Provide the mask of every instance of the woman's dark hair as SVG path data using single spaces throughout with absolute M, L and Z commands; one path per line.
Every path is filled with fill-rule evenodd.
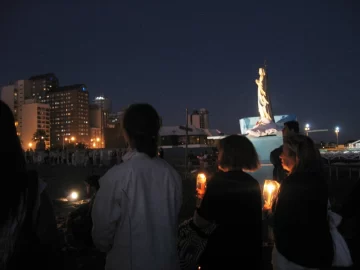
M 299 125 L 298 121 L 297 121 L 291 120 L 293 121 L 288 121 L 284 123 L 284 127 L 287 127 L 289 130 L 294 132 L 298 134 L 300 131 Z
M 126 110 L 123 119 L 123 128 L 126 132 L 129 138 L 129 142 L 131 147 L 135 149 L 139 152 L 147 154 L 150 158 L 157 156 L 158 150 L 158 139 L 160 127 L 160 118 L 157 112 L 151 105 L 147 104 L 133 104 Z
M 222 155 L 219 161 L 219 165 L 224 168 L 233 169 L 239 169 L 249 171 L 254 171 L 258 169 L 260 165 L 257 152 L 254 146 L 250 140 L 244 136 L 240 135 L 230 135 L 219 141 L 218 145 L 219 151 L 222 151 Z
M 294 134 L 284 138 L 284 144 L 288 147 L 289 151 L 289 155 L 294 157 L 297 159 L 297 163 L 291 173 L 296 172 L 310 171 L 317 172 L 323 172 L 323 161 L 319 151 L 316 147 L 313 141 L 310 137 L 300 134 Z
M 6 221 L 15 217 L 22 201 L 25 202 L 27 186 L 26 167 L 26 163 L 24 153 L 19 139 L 17 135 L 13 113 L 10 109 L 4 102 L 0 100 L 0 116 L 1 138 L 3 142 L 4 142 L 0 148 L 0 155 L 3 157 L 2 162 L 2 178 L 1 189 L 4 193 L 0 195 L 0 225 L 3 225 Z

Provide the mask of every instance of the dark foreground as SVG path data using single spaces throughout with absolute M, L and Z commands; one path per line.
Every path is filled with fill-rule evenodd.
M 57 200 L 67 196 L 71 190 L 79 191 L 81 196 L 85 191 L 84 180 L 92 174 L 98 174 L 102 175 L 106 172 L 106 168 L 88 168 L 63 165 L 49 166 L 51 165 L 40 165 L 32 168 L 37 170 L 41 178 L 47 182 L 48 186 L 48 192 L 53 200 L 59 226 L 59 230 L 62 234 L 66 233 L 63 228 L 63 224 L 68 213 L 76 208 L 78 204 L 69 203 L 65 203 Z M 72 244 L 64 242 L 64 248 L 63 252 L 64 262 L 64 269 L 95 269 L 93 270 L 103 269 L 103 256 L 96 251 L 82 248 L 77 244 L 75 249 Z M 358 174 L 354 174 L 350 179 L 347 169 L 339 172 L 339 179 L 336 179 L 335 175 L 330 179 L 329 184 L 332 205 L 335 210 L 340 208 L 342 203 L 351 190 L 354 185 L 359 179 Z M 188 179 L 184 179 L 183 184 L 183 204 L 180 215 L 180 221 L 187 219 L 193 215 L 195 208 L 195 182 Z M 271 264 L 271 255 L 272 247 L 267 245 L 264 249 L 264 269 L 272 269 Z M 351 230 L 351 225 L 350 223 L 347 230 Z

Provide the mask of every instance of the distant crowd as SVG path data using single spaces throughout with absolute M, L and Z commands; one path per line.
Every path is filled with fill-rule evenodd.
M 29 150 L 25 152 L 26 162 L 30 164 L 48 164 L 52 165 L 65 164 L 73 166 L 95 166 L 110 165 L 120 164 L 122 161 L 122 157 L 126 151 L 126 149 L 114 149 L 108 150 L 104 149 L 84 150 L 68 150 L 64 150 L 50 151 L 49 150 L 43 151 L 35 151 Z

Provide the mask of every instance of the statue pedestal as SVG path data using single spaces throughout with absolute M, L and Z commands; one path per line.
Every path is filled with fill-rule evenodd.
M 282 135 L 278 134 L 277 135 L 271 136 L 255 137 L 251 136 L 247 136 L 247 137 L 253 144 L 259 156 L 259 160 L 260 160 L 262 164 L 265 163 L 270 163 L 270 155 L 271 151 L 277 148 L 283 144 L 283 139 Z
M 250 174 L 256 179 L 257 179 L 262 189 L 264 182 L 264 180 L 273 178 L 273 166 L 270 162 L 270 153 L 276 148 L 277 148 L 283 144 L 283 138 L 281 132 L 279 132 L 274 136 L 268 136 L 260 137 L 246 136 L 253 144 L 258 154 L 261 165 L 260 169 Z

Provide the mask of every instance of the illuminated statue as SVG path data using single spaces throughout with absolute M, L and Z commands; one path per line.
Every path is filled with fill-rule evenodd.
M 255 81 L 258 86 L 258 108 L 260 116 L 260 122 L 264 122 L 262 121 L 267 120 L 273 121 L 273 117 L 270 103 L 267 91 L 267 81 L 266 72 L 264 68 L 260 68 L 259 71 L 260 78 Z
M 280 128 L 274 123 L 273 113 L 272 112 L 270 100 L 267 87 L 267 80 L 266 71 L 265 67 L 259 69 L 259 78 L 255 81 L 258 86 L 258 108 L 260 116 L 258 121 L 254 127 L 246 131 L 247 134 L 256 137 L 260 137 L 272 135 L 276 135 Z

